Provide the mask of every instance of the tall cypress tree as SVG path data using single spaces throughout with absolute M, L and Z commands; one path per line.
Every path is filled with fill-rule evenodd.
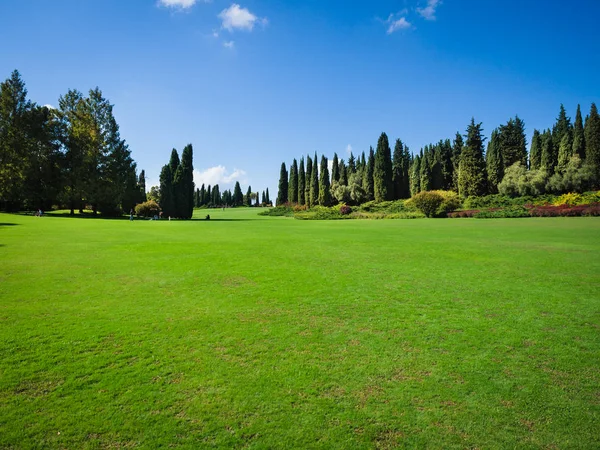
M 566 111 L 563 104 L 561 104 L 558 118 L 552 129 L 552 146 L 556 153 L 557 153 L 564 135 L 572 133 L 572 127 L 570 119 L 566 114 Z
M 590 113 L 586 121 L 584 132 L 585 132 L 585 145 L 586 161 L 592 168 L 596 178 L 595 183 L 595 187 L 600 186 L 600 117 L 595 103 L 591 103 Z
M 421 173 L 421 159 L 420 155 L 416 155 L 413 160 L 411 167 L 410 185 L 411 195 L 414 196 L 420 192 L 421 192 L 420 182 L 421 178 L 420 171 Z
M 203 183 L 201 186 L 199 196 L 199 207 L 206 205 L 206 200 L 205 202 L 206 194 L 205 184 Z
M 220 206 L 222 203 L 222 199 L 219 186 L 217 183 L 213 188 L 212 191 L 212 204 L 215 206 Z
M 146 189 L 145 174 L 145 170 L 142 170 L 140 173 L 137 184 L 139 192 L 139 196 L 138 203 L 147 202 Z
M 310 190 L 310 202 L 311 206 L 316 206 L 319 202 L 319 187 L 318 168 L 318 164 L 317 155 L 315 151 L 313 162 L 311 177 Z
M 409 198 L 411 197 L 410 182 L 410 168 L 412 160 L 410 152 L 408 146 L 404 145 L 402 167 L 403 179 L 401 195 L 401 199 Z
M 298 202 L 301 205 L 305 205 L 305 190 L 306 176 L 304 164 L 304 157 L 301 157 L 298 172 L 298 188 L 297 192 Z
M 451 190 L 452 188 L 453 171 L 452 152 L 452 145 L 449 139 L 444 140 L 446 141 L 440 141 L 439 148 L 438 152 L 439 152 L 438 156 L 440 167 L 442 180 L 442 184 L 441 188 L 444 190 Z
M 232 200 L 233 206 L 243 206 L 243 194 L 241 188 L 241 187 L 238 181 L 235 182 L 233 196 Z M 287 185 L 287 174 L 286 172 L 285 181 Z M 284 191 L 287 192 L 287 189 Z
M 571 133 L 565 133 L 562 138 L 560 144 L 558 151 L 557 166 L 557 171 L 564 174 L 571 159 L 573 150 L 573 145 L 571 137 Z
M 182 175 L 180 190 L 179 194 L 180 198 L 181 209 L 180 216 L 185 219 L 190 219 L 193 214 L 193 196 L 194 192 L 193 169 L 193 148 L 191 144 L 188 144 L 183 150 L 180 164 Z
M 313 162 L 309 154 L 307 157 L 306 171 L 305 182 L 305 203 L 308 207 L 315 206 L 311 202 L 311 188 L 312 174 Z
M 298 167 L 296 159 L 293 159 L 292 165 L 291 165 L 289 173 L 288 196 L 288 201 L 293 204 L 298 204 Z
M 573 154 L 578 156 L 582 161 L 585 160 L 585 141 L 583 123 L 580 106 L 578 103 L 575 121 L 573 131 Z
M 538 129 L 534 129 L 532 140 L 530 153 L 529 158 L 530 159 L 529 164 L 531 170 L 538 170 L 541 166 L 542 144 L 542 138 Z
M 337 153 L 334 153 L 334 156 L 332 162 L 331 182 L 333 183 L 334 182 L 338 183 L 340 178 L 339 171 L 339 162 Z
M 339 171 L 340 175 L 339 184 L 342 185 L 347 186 L 348 184 L 348 179 L 347 168 L 344 159 L 341 159 L 339 165 Z
M 377 149 L 375 154 L 374 179 L 374 197 L 376 202 L 386 201 L 391 199 L 393 190 L 392 177 L 392 168 L 391 151 L 387 135 L 382 133 L 378 141 Z
M 252 205 L 252 191 L 251 186 L 249 186 L 246 195 L 246 206 L 251 207 Z
M 395 145 L 392 160 L 392 171 L 393 193 L 393 199 L 396 200 L 402 198 L 403 176 L 403 144 L 401 140 L 397 138 Z
M 279 183 L 278 187 L 277 206 L 282 206 L 288 202 L 288 173 L 284 161 L 281 166 L 280 173 Z
M 269 190 L 267 187 L 266 192 L 266 202 L 267 204 L 271 204 L 271 200 L 269 194 Z
M 432 179 L 431 164 L 430 159 L 432 156 L 427 148 L 425 150 L 421 150 L 420 178 L 420 191 L 427 191 L 432 190 Z
M 498 130 L 494 130 L 491 135 L 491 139 L 488 144 L 486 155 L 486 164 L 488 176 L 488 182 L 489 193 L 494 194 L 498 193 L 497 187 L 504 177 L 504 170 L 503 155 L 499 147 L 499 134 Z
M 452 181 L 452 189 L 458 193 L 458 187 L 460 156 L 464 147 L 464 143 L 461 133 L 457 132 L 454 139 L 452 149 L 453 176 Z
M 160 174 L 159 199 L 159 203 L 161 208 L 164 215 L 168 217 L 174 216 L 174 206 L 172 184 L 173 180 L 170 168 L 170 165 L 166 164 L 162 169 Z
M 487 179 L 486 168 L 484 158 L 483 146 L 485 138 L 483 138 L 482 133 L 481 123 L 476 124 L 473 117 L 471 123 L 467 129 L 467 140 L 461 154 L 459 168 L 459 195 L 464 198 L 471 196 L 481 196 L 486 194 L 487 186 Z
M 319 204 L 322 206 L 330 206 L 331 204 L 330 179 L 329 175 L 328 162 L 327 158 L 323 155 L 322 155 L 320 167 L 319 197 Z
M 348 176 L 356 172 L 356 163 L 355 158 L 352 152 L 350 152 L 350 155 L 348 160 L 347 169 Z
M 370 147 L 369 155 L 366 166 L 365 175 L 362 180 L 363 184 L 363 190 L 365 191 L 365 195 L 368 201 L 374 200 L 374 177 L 375 159 L 375 155 L 374 151 L 372 147 Z
M 553 174 L 555 170 L 557 164 L 558 154 L 557 149 L 554 148 L 553 140 L 553 136 L 550 130 L 546 130 L 542 136 L 542 144 L 541 161 L 540 168 L 544 170 L 549 174 Z

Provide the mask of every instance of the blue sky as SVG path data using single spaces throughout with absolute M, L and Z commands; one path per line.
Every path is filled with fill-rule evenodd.
M 572 118 L 579 102 L 585 115 L 591 103 L 600 101 L 600 0 L 574 1 L 506 0 L 502 2 L 475 0 L 376 0 L 368 1 L 314 0 L 0 0 L 2 55 L 0 59 L 0 78 L 6 79 L 15 68 L 21 72 L 33 101 L 53 105 L 70 87 L 84 92 L 98 85 L 115 106 L 114 113 L 140 170 L 146 169 L 148 185 L 157 184 L 160 168 L 168 161 L 171 149 L 193 143 L 196 181 L 218 182 L 223 190 L 239 179 L 245 192 L 249 183 L 255 192 L 268 188 L 275 198 L 280 164 L 307 154 L 347 157 L 347 148 L 357 154 L 375 146 L 380 133 L 385 130 L 392 142 L 399 137 L 413 150 L 464 131 L 472 116 L 483 123 L 485 135 L 517 113 L 525 122 L 530 136 L 534 128 L 551 127 L 562 102 Z

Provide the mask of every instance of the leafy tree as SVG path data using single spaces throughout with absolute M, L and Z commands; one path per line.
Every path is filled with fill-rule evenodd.
M 544 170 L 529 170 L 519 162 L 517 162 L 505 170 L 505 175 L 502 181 L 498 186 L 498 190 L 501 195 L 513 197 L 524 196 L 537 196 L 545 193 L 545 188 L 547 181 L 547 172 Z
M 340 177 L 339 170 L 339 162 L 337 153 L 334 153 L 334 156 L 332 162 L 332 166 L 331 179 L 332 183 L 335 182 L 339 182 Z
M 383 132 L 378 141 L 377 149 L 375 155 L 375 162 L 373 175 L 374 181 L 374 197 L 376 202 L 380 202 L 390 200 L 393 194 L 392 171 L 392 166 L 391 151 L 387 135 Z
M 280 171 L 280 176 L 278 189 L 277 204 L 279 206 L 284 204 L 288 202 L 288 174 L 285 163 L 282 163 Z M 235 196 L 235 190 L 234 192 L 234 198 Z
M 316 206 L 319 202 L 319 183 L 318 172 L 317 155 L 315 151 L 312 168 L 310 188 L 310 206 Z
M 309 154 L 307 157 L 306 171 L 305 182 L 305 203 L 308 207 L 315 206 L 311 202 L 311 190 L 312 174 L 313 162 Z
M 242 206 L 243 204 L 243 194 L 240 185 L 238 181 L 236 181 L 234 188 L 232 202 L 234 207 L 235 206 Z M 287 172 L 285 175 L 285 184 L 287 184 Z M 283 192 L 287 193 L 287 189 Z M 283 167 L 285 168 L 285 164 Z
M 491 135 L 491 139 L 488 144 L 486 155 L 486 163 L 488 178 L 488 182 L 489 192 L 495 195 L 498 191 L 498 184 L 501 182 L 504 175 L 504 170 L 503 155 L 501 151 L 500 141 L 500 132 L 498 130 L 494 130 Z
M 322 154 L 320 169 L 319 195 L 319 204 L 322 206 L 330 206 L 331 204 L 330 181 L 328 165 L 328 159 Z
M 529 164 L 531 170 L 537 170 L 541 167 L 542 145 L 542 138 L 538 129 L 534 129 L 532 140 L 530 153 L 529 157 L 530 159 Z
M 160 197 L 160 193 L 159 186 L 152 186 L 149 191 L 147 195 L 147 201 L 153 201 L 157 203 L 159 202 Z
M 374 200 L 374 181 L 375 159 L 375 153 L 372 147 L 370 147 L 369 156 L 367 162 L 364 176 L 362 180 L 362 187 L 366 197 L 367 201 Z
M 483 152 L 483 146 L 485 138 L 482 137 L 482 132 L 481 123 L 476 124 L 473 118 L 467 130 L 467 140 L 461 154 L 459 168 L 459 195 L 463 198 L 470 196 L 480 196 L 485 195 L 487 187 L 487 178 L 486 169 Z
M 293 159 L 292 165 L 291 165 L 289 173 L 288 196 L 288 201 L 293 204 L 298 203 L 298 167 L 296 159 Z
M 585 140 L 583 124 L 582 116 L 581 112 L 580 105 L 578 105 L 576 115 L 573 131 L 573 145 L 572 154 L 578 156 L 582 162 L 584 161 L 586 156 L 585 153 Z
M 600 117 L 595 103 L 591 103 L 590 113 L 586 121 L 585 128 L 585 145 L 586 163 L 590 165 L 595 176 L 595 182 L 594 187 L 598 187 L 600 183 Z
M 305 204 L 305 194 L 306 176 L 304 164 L 304 157 L 301 157 L 298 172 L 298 187 L 297 192 L 298 202 L 301 206 Z

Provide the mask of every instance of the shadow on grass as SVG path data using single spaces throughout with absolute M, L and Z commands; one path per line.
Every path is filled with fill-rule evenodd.
M 43 217 L 70 218 L 73 219 L 87 219 L 110 220 L 129 220 L 129 216 L 104 216 L 100 214 L 95 215 L 86 213 L 81 214 L 77 213 L 73 215 L 67 212 L 49 212 L 45 213 Z
M 17 226 L 20 224 L 12 223 L 1 223 L 0 221 L 0 227 L 9 226 Z

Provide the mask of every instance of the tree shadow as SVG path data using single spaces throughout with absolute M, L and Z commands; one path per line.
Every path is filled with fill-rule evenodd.
M 129 220 L 129 216 L 104 216 L 100 214 L 94 215 L 90 213 L 82 213 L 84 214 L 78 213 L 72 215 L 68 212 L 62 212 L 58 213 L 52 212 L 44 213 L 43 217 L 63 218 L 78 219 L 85 219 L 108 220 Z
M 0 223 L 0 227 L 7 226 L 17 226 L 20 224 L 12 223 Z
M 201 222 L 235 222 L 250 221 L 253 219 L 231 218 L 215 218 L 207 219 L 197 218 L 193 218 L 195 219 L 191 219 L 188 221 Z

